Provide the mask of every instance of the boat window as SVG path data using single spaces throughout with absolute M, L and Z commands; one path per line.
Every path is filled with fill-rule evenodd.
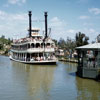
M 41 43 L 41 47 L 43 47 L 43 43 Z
M 30 48 L 30 44 L 28 44 L 28 48 Z
M 50 47 L 50 43 L 47 43 L 46 46 L 49 47 Z
M 45 47 L 45 43 L 41 43 L 41 47 Z
M 32 43 L 31 46 L 31 48 L 34 48 L 34 43 Z
M 40 43 L 36 43 L 36 48 L 40 47 Z
M 47 43 L 47 46 L 50 46 L 50 43 Z

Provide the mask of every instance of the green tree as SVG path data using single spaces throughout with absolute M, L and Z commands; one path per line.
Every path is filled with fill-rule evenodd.
M 3 39 L 5 39 L 5 36 L 3 35 L 0 37 Z
M 58 45 L 58 41 L 54 39 L 53 40 L 56 46 Z
M 62 38 L 61 37 L 58 43 L 58 47 L 63 49 L 66 48 L 66 41 Z
M 3 44 L 0 43 L 0 50 L 3 50 Z
M 12 42 L 12 41 L 9 37 L 7 40 L 3 34 L 0 38 L 0 50 L 4 50 L 7 45 L 9 45 L 10 46 Z
M 8 45 L 10 45 L 12 41 L 10 40 L 12 39 L 8 38 Z
M 89 37 L 87 37 L 84 33 L 78 32 L 80 33 L 76 33 L 76 39 L 75 37 L 76 41 L 76 45 L 77 47 L 80 46 L 88 44 Z
M 72 38 L 67 37 L 66 44 L 66 48 L 69 52 L 69 50 L 74 51 L 75 47 L 76 47 L 76 43 L 75 40 L 70 39 Z

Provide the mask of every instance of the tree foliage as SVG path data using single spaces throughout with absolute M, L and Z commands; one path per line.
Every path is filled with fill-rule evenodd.
M 3 44 L 0 43 L 0 50 L 4 49 L 3 48 Z
M 67 37 L 66 41 L 62 38 L 61 37 L 59 41 L 58 42 L 58 48 L 60 48 L 64 50 L 65 52 L 66 50 L 70 52 L 70 51 L 73 52 L 74 52 L 74 51 L 76 47 L 88 44 L 88 42 L 89 38 L 83 33 L 79 32 L 80 33 L 76 33 L 75 39 L 70 39 L 72 38 Z
M 80 46 L 88 44 L 89 37 L 87 37 L 84 33 L 78 32 L 80 33 L 76 33 L 76 39 L 75 37 L 76 41 L 76 45 L 77 47 Z
M 54 42 L 57 47 L 58 43 L 57 40 L 53 39 Z
M 61 37 L 58 43 L 58 47 L 63 49 L 66 48 L 66 41 L 62 38 Z
M 0 50 L 3 50 L 5 45 L 10 45 L 12 41 L 12 39 L 11 41 L 9 37 L 7 40 L 3 34 L 0 38 Z
M 73 51 L 75 49 L 76 45 L 75 40 L 70 39 L 72 38 L 67 37 L 66 41 L 62 38 L 61 37 L 58 43 L 58 48 L 60 48 L 66 51 L 67 49 L 67 51 L 72 50 Z
M 72 38 L 67 37 L 66 44 L 66 49 L 69 50 L 75 51 L 74 50 L 76 46 L 76 44 L 75 40 L 70 39 Z

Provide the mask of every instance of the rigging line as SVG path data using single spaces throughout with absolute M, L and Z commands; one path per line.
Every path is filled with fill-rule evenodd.
M 44 22 L 44 20 L 32 20 L 32 22 Z

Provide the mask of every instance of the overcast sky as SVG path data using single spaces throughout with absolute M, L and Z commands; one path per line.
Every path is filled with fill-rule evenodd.
M 8 37 L 13 38 L 17 38 L 24 37 L 29 33 L 27 32 L 28 26 L 28 11 L 31 10 L 32 12 L 32 17 L 33 23 L 32 21 L 33 27 L 41 28 L 41 34 L 43 33 L 44 25 L 44 11 L 47 11 L 48 13 L 48 28 L 51 28 L 51 37 L 57 39 L 57 40 L 61 37 L 65 39 L 67 39 L 67 37 L 69 37 L 73 39 L 75 38 L 75 34 L 80 31 L 83 33 L 85 33 L 90 39 L 90 41 L 94 41 L 97 35 L 100 34 L 100 0 L 0 0 L 0 36 L 3 35 L 5 35 L 8 39 Z

